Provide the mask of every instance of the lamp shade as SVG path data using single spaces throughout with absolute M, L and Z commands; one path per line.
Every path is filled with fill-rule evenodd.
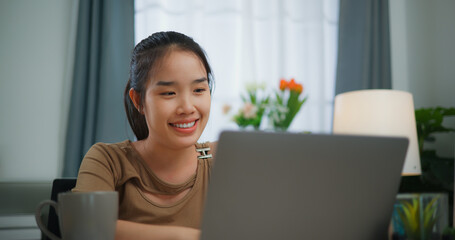
M 386 136 L 392 136 L 407 137 L 409 140 L 409 145 L 402 173 L 402 175 L 417 175 L 421 174 L 420 161 L 417 136 L 414 107 L 412 94 L 402 91 L 380 89 L 382 90 L 362 90 L 343 93 L 336 96 L 334 105 L 333 134 L 340 134 L 373 135 Z

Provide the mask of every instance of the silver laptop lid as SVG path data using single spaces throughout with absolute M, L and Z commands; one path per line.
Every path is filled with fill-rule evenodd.
M 237 132 L 227 131 L 220 135 L 215 163 L 212 172 L 206 204 L 203 215 L 201 239 L 230 239 L 307 239 L 330 240 L 337 239 L 362 240 L 387 239 L 387 230 L 400 181 L 401 173 L 409 139 L 402 138 L 284 133 L 258 132 Z

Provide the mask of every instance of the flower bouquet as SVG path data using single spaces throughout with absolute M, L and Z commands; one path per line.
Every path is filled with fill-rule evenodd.
M 281 79 L 279 88 L 280 90 L 275 93 L 275 97 L 274 101 L 270 105 L 270 110 L 268 115 L 270 119 L 275 130 L 280 130 L 285 131 L 288 129 L 294 118 L 299 111 L 303 104 L 307 99 L 307 97 L 301 97 L 303 92 L 303 88 L 302 84 L 296 83 L 294 79 L 287 81 L 285 79 Z
M 260 126 L 261 122 L 269 100 L 268 96 L 262 97 L 264 98 L 259 97 L 259 91 L 263 90 L 264 86 L 252 85 L 247 86 L 247 96 L 242 96 L 243 105 L 236 115 L 233 116 L 233 120 L 239 127 L 244 128 L 251 125 L 257 130 Z

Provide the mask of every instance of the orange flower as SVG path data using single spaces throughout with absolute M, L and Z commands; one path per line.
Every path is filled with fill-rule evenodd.
M 278 129 L 282 129 L 286 130 L 290 125 L 296 115 L 299 111 L 305 101 L 306 101 L 307 97 L 300 98 L 304 89 L 302 84 L 296 82 L 293 77 L 289 82 L 284 79 L 280 80 L 280 91 L 276 92 L 276 99 L 272 101 L 271 108 L 269 113 L 269 117 L 271 118 L 273 126 Z
M 298 94 L 302 93 L 303 89 L 303 88 L 302 84 L 296 84 L 294 88 L 295 89 L 290 89 L 292 90 L 298 93 Z
M 291 79 L 289 83 L 288 84 L 288 88 L 291 90 L 295 90 L 297 85 L 297 84 L 294 79 Z
M 303 89 L 303 85 L 296 82 L 294 78 L 293 78 L 289 81 L 284 80 L 286 79 L 281 79 L 280 81 L 280 85 L 279 87 L 281 91 L 288 89 L 295 92 L 300 93 L 298 94 L 302 93 Z
M 280 90 L 284 91 L 287 87 L 288 86 L 288 82 L 284 79 L 281 79 L 279 89 L 280 87 Z

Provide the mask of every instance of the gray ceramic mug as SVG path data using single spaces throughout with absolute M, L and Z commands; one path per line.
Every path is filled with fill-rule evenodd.
M 50 200 L 45 200 L 38 205 L 35 216 L 38 226 L 44 234 L 53 240 L 61 240 L 56 235 L 50 232 L 42 221 L 41 216 L 41 211 L 44 206 L 49 205 L 55 208 L 59 221 L 60 230 L 63 240 L 113 240 L 115 237 L 115 231 L 118 214 L 118 192 L 97 191 L 99 192 L 68 192 L 58 194 L 58 202 Z

